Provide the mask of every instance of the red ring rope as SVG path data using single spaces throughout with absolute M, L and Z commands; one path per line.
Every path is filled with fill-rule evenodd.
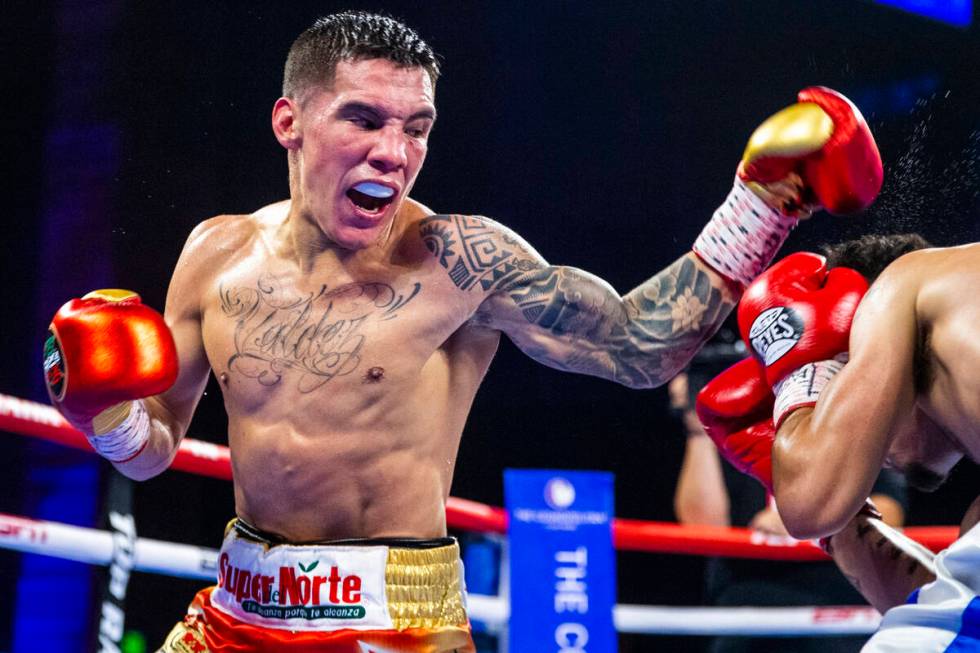
M 706 526 L 684 526 L 674 523 L 645 521 L 617 518 L 612 521 L 614 545 L 618 550 L 779 560 L 820 560 L 827 557 L 809 541 L 798 541 L 787 538 L 770 538 L 749 529 Z M 92 451 L 90 446 L 82 433 L 70 426 L 54 408 L 6 395 L 0 394 L 0 430 L 32 436 L 81 450 Z M 176 470 L 231 481 L 230 453 L 226 446 L 185 438 L 181 443 L 171 468 Z M 449 527 L 467 531 L 505 533 L 507 529 L 507 516 L 504 509 L 450 496 L 445 507 Z M 948 546 L 958 535 L 956 526 L 908 527 L 904 533 L 936 553 Z

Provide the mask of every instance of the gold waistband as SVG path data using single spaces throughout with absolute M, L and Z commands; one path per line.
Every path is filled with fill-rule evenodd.
M 389 548 L 385 576 L 389 611 L 396 629 L 401 630 L 408 628 L 437 628 L 441 626 L 464 625 L 468 622 L 463 605 L 458 544 L 451 545 L 432 549 Z

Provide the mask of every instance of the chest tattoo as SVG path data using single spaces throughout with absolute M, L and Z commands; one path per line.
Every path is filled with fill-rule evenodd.
M 422 285 L 416 282 L 407 294 L 398 293 L 391 285 L 379 282 L 346 284 L 332 289 L 325 284 L 317 291 L 306 293 L 284 288 L 271 276 L 262 276 L 254 286 L 219 287 L 220 305 L 223 314 L 234 321 L 234 352 L 227 361 L 228 369 L 267 386 L 277 385 L 287 374 L 296 376 L 299 392 L 313 392 L 335 377 L 348 375 L 358 369 L 366 339 L 365 327 L 373 323 L 397 319 L 399 311 L 419 294 Z

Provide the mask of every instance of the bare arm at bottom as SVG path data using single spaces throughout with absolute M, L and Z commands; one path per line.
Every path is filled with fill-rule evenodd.
M 870 604 L 883 613 L 892 607 L 903 604 L 912 591 L 935 579 L 934 554 L 876 517 L 860 513 L 847 524 L 844 529 L 830 538 L 827 548 L 840 570 L 856 589 L 867 599 Z

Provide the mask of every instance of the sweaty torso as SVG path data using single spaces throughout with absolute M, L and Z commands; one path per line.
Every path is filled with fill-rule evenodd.
M 281 234 L 288 203 L 275 204 L 253 215 L 224 219 L 225 242 L 234 242 L 208 279 L 201 279 L 202 329 L 207 357 L 221 387 L 228 416 L 237 514 L 257 526 L 295 541 L 388 536 L 434 537 L 445 533 L 444 510 L 463 426 L 475 392 L 497 347 L 498 333 L 468 324 L 480 298 L 461 292 L 423 244 L 416 225 L 426 212 L 408 201 L 399 214 L 388 246 L 354 255 L 325 251 L 304 269 Z
M 975 459 L 980 459 L 980 373 L 980 301 L 977 292 L 980 287 L 980 244 L 925 252 L 919 259 L 921 284 L 916 301 L 919 343 L 916 361 L 916 386 L 919 408 L 947 435 Z

